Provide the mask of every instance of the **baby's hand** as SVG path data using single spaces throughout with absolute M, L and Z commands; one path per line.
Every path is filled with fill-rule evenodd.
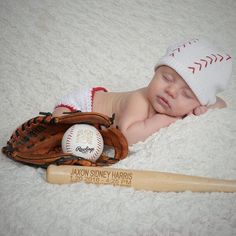
M 208 111 L 208 107 L 206 106 L 199 106 L 197 107 L 191 111 L 185 116 L 184 117 L 191 115 L 195 115 L 198 116 L 203 114 L 207 112 Z
M 209 108 L 210 109 L 221 108 L 227 107 L 227 106 L 226 102 L 222 99 L 218 97 L 217 98 L 216 103 L 212 105 L 206 106 L 201 106 L 201 105 L 197 107 L 192 111 L 187 114 L 187 115 L 191 115 L 193 114 L 197 116 L 201 115 L 207 112 Z
M 201 115 L 207 112 L 208 111 L 208 107 L 206 106 L 200 106 L 198 107 L 193 110 L 193 114 L 197 116 Z

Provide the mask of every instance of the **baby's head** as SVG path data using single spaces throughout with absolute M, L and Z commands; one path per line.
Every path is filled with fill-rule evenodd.
M 226 89 L 231 75 L 232 67 L 232 60 L 230 55 L 223 52 L 217 48 L 216 48 L 207 41 L 203 39 L 192 39 L 187 41 L 186 41 L 173 45 L 168 48 L 166 53 L 160 60 L 155 67 L 155 71 L 161 66 L 165 65 L 170 67 L 173 69 L 181 76 L 191 89 L 199 101 L 201 105 L 213 105 L 216 101 L 216 94 Z

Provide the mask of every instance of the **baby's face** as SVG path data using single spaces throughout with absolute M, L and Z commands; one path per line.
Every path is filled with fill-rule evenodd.
M 176 117 L 181 117 L 193 111 L 194 108 L 200 106 L 200 102 L 198 100 L 195 95 L 187 84 L 177 72 L 171 68 L 167 66 L 160 66 L 156 71 L 154 76 L 147 89 L 148 98 L 152 105 L 155 110 L 160 113 Z

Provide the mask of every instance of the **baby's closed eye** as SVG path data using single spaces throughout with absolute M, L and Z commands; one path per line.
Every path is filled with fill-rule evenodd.
M 182 92 L 183 96 L 190 99 L 194 98 L 194 95 L 192 93 L 189 89 L 184 89 Z
M 173 76 L 172 76 L 168 74 L 164 74 L 163 77 L 165 81 L 170 82 L 174 82 L 174 80 Z

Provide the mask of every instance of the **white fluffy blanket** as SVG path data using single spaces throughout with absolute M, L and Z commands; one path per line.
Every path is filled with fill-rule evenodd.
M 168 45 L 175 40 L 191 37 L 203 36 L 220 45 L 228 51 L 236 58 L 236 13 L 236 4 L 234 0 L 191 1 L 131 0 L 93 0 L 89 1 L 77 0 L 68 1 L 60 0 L 0 0 L 0 97 L 1 101 L 0 146 L 5 145 L 13 130 L 24 121 L 37 115 L 39 111 L 51 111 L 57 98 L 83 84 L 104 86 L 113 91 L 121 91 L 134 89 L 147 85 L 153 74 L 153 67 Z M 45 169 L 28 167 L 13 161 L 0 154 L 0 234 L 5 236 L 18 235 L 30 236 L 47 235 L 147 235 L 236 235 L 236 193 L 164 193 L 136 191 L 130 188 L 78 184 L 58 186 L 45 182 Z M 228 104 L 228 108 L 220 110 L 213 110 L 199 117 L 191 116 L 159 131 L 143 143 L 139 143 L 131 147 L 129 157 L 113 167 L 164 171 L 219 178 L 236 179 L 236 72 L 234 68 L 230 88 L 220 95 Z

